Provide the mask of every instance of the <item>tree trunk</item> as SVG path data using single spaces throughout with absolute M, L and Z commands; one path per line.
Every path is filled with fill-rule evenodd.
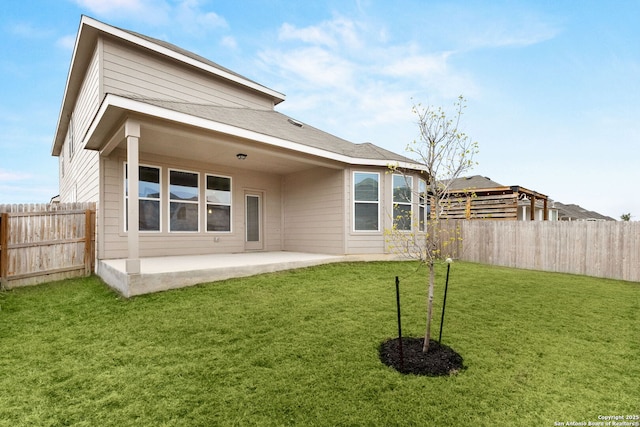
M 433 260 L 428 263 L 429 267 L 429 282 L 427 304 L 427 311 L 426 328 L 424 341 L 423 346 L 423 351 L 425 354 L 429 350 L 431 326 L 433 305 L 434 294 L 435 276 L 435 266 Z

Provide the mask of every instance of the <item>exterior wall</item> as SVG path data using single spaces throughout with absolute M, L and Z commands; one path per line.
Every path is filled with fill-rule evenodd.
M 62 203 L 73 202 L 79 202 L 98 201 L 99 187 L 98 153 L 93 151 L 85 150 L 82 144 L 83 138 L 100 103 L 100 63 L 99 49 L 96 49 L 89 65 L 76 101 L 70 122 L 69 130 L 67 134 L 60 158 L 60 199 Z
M 342 170 L 322 168 L 316 168 L 309 170 L 289 175 L 284 178 L 284 197 L 284 250 L 334 254 L 344 254 L 345 248 L 344 217 L 345 213 L 343 188 L 344 174 Z
M 394 223 L 393 214 L 394 209 L 393 192 L 393 175 L 388 168 L 352 168 L 345 171 L 345 182 L 344 189 L 346 220 L 344 224 L 346 238 L 346 254 L 389 254 L 400 255 L 395 249 L 393 239 L 389 234 L 393 228 Z M 380 227 L 379 231 L 355 231 L 353 221 L 354 210 L 353 191 L 353 178 L 354 172 L 378 172 L 380 177 L 380 194 L 379 219 Z M 419 216 L 419 197 L 418 199 L 420 177 L 413 174 L 412 203 L 412 229 L 406 232 L 396 231 L 398 233 L 406 233 L 418 239 L 425 233 L 418 230 Z
M 234 169 L 224 165 L 209 164 L 170 158 L 140 152 L 140 164 L 161 167 L 161 232 L 140 232 L 140 257 L 159 256 L 245 252 L 245 218 L 244 197 L 245 191 L 260 192 L 263 196 L 263 226 L 264 250 L 277 251 L 282 249 L 282 209 L 281 176 Z M 126 152 L 120 148 L 108 158 L 102 158 L 104 186 L 104 237 L 98 246 L 98 259 L 127 258 L 127 234 L 125 230 L 124 173 Z M 168 198 L 169 168 L 200 173 L 200 232 L 169 232 L 169 202 Z M 232 232 L 206 232 L 206 227 L 204 174 L 218 174 L 232 178 Z
M 344 188 L 344 192 L 346 212 L 344 226 L 346 238 L 346 254 L 378 254 L 387 253 L 385 241 L 384 230 L 392 227 L 392 206 L 391 196 L 392 176 L 387 168 L 371 168 L 364 167 L 360 168 L 345 169 Z M 353 172 L 377 172 L 380 176 L 379 188 L 380 194 L 379 219 L 380 227 L 380 231 L 355 231 L 353 223 L 354 208 L 353 193 Z
M 206 73 L 152 54 L 138 47 L 125 46 L 109 39 L 105 39 L 102 44 L 104 61 L 104 92 L 123 95 L 136 95 L 150 98 L 238 107 L 247 107 L 259 109 L 273 109 L 273 102 L 271 98 L 226 82 Z

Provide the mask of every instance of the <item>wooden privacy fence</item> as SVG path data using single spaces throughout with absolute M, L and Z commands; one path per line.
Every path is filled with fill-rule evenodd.
M 461 240 L 448 249 L 449 253 L 462 260 L 518 268 L 567 273 L 640 282 L 640 222 L 620 222 L 510 221 L 448 220 L 444 226 L 459 231 Z
M 95 255 L 95 203 L 72 203 L 63 204 L 0 205 L 0 285 L 6 289 L 73 277 L 89 275 L 93 270 Z

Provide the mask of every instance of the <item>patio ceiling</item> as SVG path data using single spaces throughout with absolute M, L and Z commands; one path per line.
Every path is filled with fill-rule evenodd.
M 139 148 L 140 153 L 149 153 L 174 158 L 179 158 L 197 162 L 228 165 L 241 169 L 286 175 L 318 166 L 334 168 L 341 168 L 340 163 L 317 158 L 303 153 L 298 153 L 276 147 L 264 147 L 261 143 L 225 134 L 189 128 L 156 121 L 141 121 L 141 134 Z M 247 155 L 243 161 L 236 156 L 241 153 Z M 119 146 L 125 148 L 127 143 L 123 140 Z

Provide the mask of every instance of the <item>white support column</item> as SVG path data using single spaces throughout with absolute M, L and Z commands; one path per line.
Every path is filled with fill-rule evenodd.
M 140 274 L 139 245 L 139 149 L 140 127 L 139 123 L 128 119 L 125 125 L 125 135 L 127 146 L 128 182 L 127 188 L 128 194 L 128 257 L 126 261 L 126 270 L 127 274 Z

